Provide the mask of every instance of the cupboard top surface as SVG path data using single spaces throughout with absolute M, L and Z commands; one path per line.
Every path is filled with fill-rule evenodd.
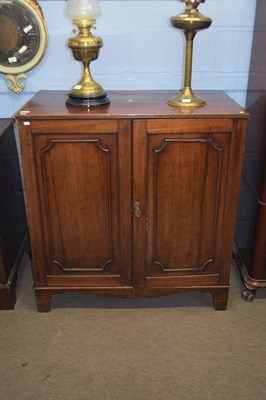
M 189 119 L 200 118 L 248 118 L 248 113 L 226 94 L 221 91 L 211 91 L 197 92 L 198 95 L 208 101 L 206 106 L 198 108 L 179 108 L 171 106 L 167 104 L 168 99 L 177 95 L 177 91 L 110 91 L 109 96 L 111 104 L 106 106 L 88 109 L 68 107 L 65 103 L 68 92 L 64 91 L 40 91 L 17 113 L 16 117 L 18 120 L 23 119 L 89 119 L 132 118 L 185 118 Z

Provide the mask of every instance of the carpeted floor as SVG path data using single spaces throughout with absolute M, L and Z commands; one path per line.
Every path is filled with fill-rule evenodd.
M 111 299 L 79 294 L 69 294 L 54 296 L 52 311 L 48 313 L 37 313 L 31 279 L 29 260 L 24 256 L 19 273 L 17 288 L 18 301 L 14 311 L 0 311 L 0 400 L 191 400 L 245 400 L 266 398 L 266 290 L 259 291 L 252 303 L 244 303 L 240 294 L 242 288 L 237 271 L 233 268 L 231 280 L 231 287 L 227 311 L 214 311 L 210 294 L 198 293 L 183 293 L 167 297 L 143 300 Z

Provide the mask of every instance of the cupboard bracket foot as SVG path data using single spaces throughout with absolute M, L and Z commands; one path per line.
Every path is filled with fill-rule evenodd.
M 37 307 L 38 312 L 50 312 L 51 310 L 51 304 L 52 296 L 51 294 L 43 293 L 39 292 L 41 291 L 35 291 L 35 295 Z

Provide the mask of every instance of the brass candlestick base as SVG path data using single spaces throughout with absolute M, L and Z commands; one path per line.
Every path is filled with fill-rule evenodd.
M 83 66 L 83 75 L 79 82 L 74 85 L 68 96 L 66 103 L 71 106 L 88 108 L 102 106 L 110 103 L 107 93 L 102 87 L 101 85 L 94 81 L 91 75 L 90 68 L 90 63 L 98 58 L 99 51 L 103 44 L 102 39 L 98 37 L 94 37 L 91 32 L 91 29 L 96 20 L 73 20 L 73 23 L 77 25 L 79 29 L 79 32 L 77 36 L 69 39 L 67 45 L 71 49 L 75 59 L 82 62 Z
M 186 3 L 186 8 L 183 13 L 180 14 L 171 18 L 171 25 L 174 27 L 183 31 L 185 35 L 186 41 L 186 48 L 185 71 L 184 87 L 180 95 L 173 98 L 169 99 L 168 104 L 173 106 L 182 107 L 198 107 L 202 106 L 206 104 L 205 100 L 201 99 L 194 95 L 191 86 L 192 69 L 193 47 L 193 41 L 196 34 L 199 30 L 202 30 L 207 28 L 211 25 L 212 21 L 210 18 L 204 16 L 198 12 L 197 8 L 200 3 L 204 3 L 206 0 L 179 0 Z
M 195 95 L 190 87 L 184 87 L 180 95 L 179 95 L 168 100 L 168 104 L 173 106 L 180 107 L 200 107 L 206 105 L 206 101 L 200 98 Z

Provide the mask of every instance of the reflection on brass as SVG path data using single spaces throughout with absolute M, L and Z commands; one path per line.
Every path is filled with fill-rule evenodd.
M 209 17 L 202 15 L 197 9 L 200 3 L 204 3 L 206 0 L 179 0 L 186 3 L 186 9 L 180 14 L 171 18 L 171 25 L 174 27 L 183 31 L 185 36 L 186 42 L 185 72 L 184 82 L 184 86 L 181 94 L 169 100 L 168 104 L 173 106 L 182 107 L 198 107 L 206 104 L 205 100 L 201 99 L 194 95 L 191 86 L 192 69 L 193 47 L 193 41 L 196 34 L 199 31 L 207 28 L 211 25 L 212 21 Z
M 80 81 L 75 84 L 72 89 L 66 104 L 81 107 L 94 107 L 106 104 L 110 102 L 105 91 L 100 84 L 97 83 L 93 78 L 90 71 L 90 63 L 98 58 L 100 49 L 103 45 L 103 40 L 99 37 L 92 36 L 91 30 L 94 26 L 95 20 L 73 20 L 73 22 L 79 29 L 77 36 L 69 39 L 67 43 L 68 47 L 70 48 L 75 59 L 79 61 L 83 64 L 83 73 Z
M 12 20 L 6 16 L 4 15 L 0 15 L 0 21 L 1 31 L 4 32 L 4 36 L 2 33 L 0 36 L 0 49 L 1 49 L 5 51 L 10 51 L 14 49 L 18 46 L 19 36 L 19 32 L 16 26 Z
M 12 90 L 14 93 L 19 94 L 22 92 L 25 87 L 25 83 L 21 82 L 22 79 L 26 79 L 27 78 L 25 74 L 24 75 L 23 73 L 16 76 L 10 75 L 10 74 L 5 76 L 5 80 L 8 80 L 12 83 L 8 85 L 7 84 L 8 89 Z

